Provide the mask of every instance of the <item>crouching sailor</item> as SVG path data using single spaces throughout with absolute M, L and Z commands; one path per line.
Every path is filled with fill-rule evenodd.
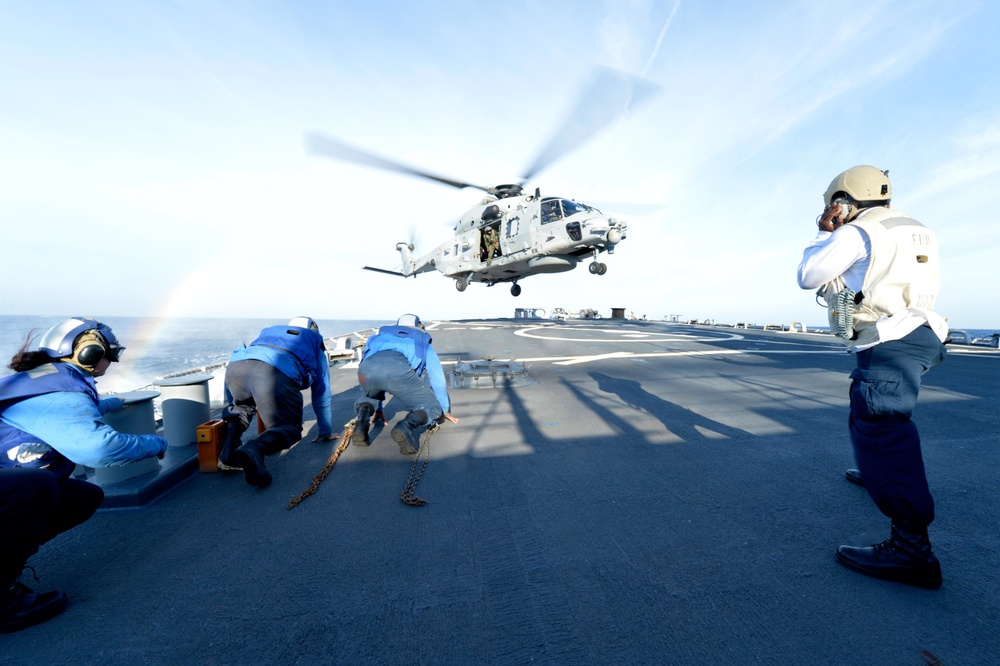
M 439 359 L 431 344 L 432 339 L 416 315 L 406 314 L 398 319 L 396 326 L 382 326 L 376 335 L 369 338 L 363 350 L 358 376 L 363 395 L 355 402 L 357 417 L 351 443 L 355 446 L 369 446 L 370 421 L 388 391 L 400 401 L 409 414 L 391 430 L 392 439 L 398 444 L 401 455 L 410 455 L 418 452 L 422 435 L 435 423 L 441 423 L 446 419 L 458 421 L 449 414 L 450 403 L 445 376 Z
M 0 379 L 0 633 L 18 630 L 50 618 L 63 611 L 68 599 L 59 590 L 37 594 L 17 580 L 31 555 L 53 537 L 89 519 L 100 505 L 105 495 L 100 487 L 70 476 L 76 464 L 94 467 L 116 466 L 165 453 L 167 441 L 155 435 L 129 435 L 118 432 L 104 421 L 104 413 L 125 407 L 118 397 L 100 399 L 94 379 L 103 376 L 112 362 L 118 362 L 124 349 L 110 327 L 92 319 L 71 318 L 53 327 L 40 339 L 39 350 L 29 351 L 30 335 L 8 366 L 17 373 Z
M 318 435 L 311 441 L 332 440 L 339 436 L 332 428 L 329 365 L 323 338 L 315 321 L 308 317 L 295 317 L 287 325 L 264 328 L 250 346 L 233 352 L 226 370 L 224 419 L 228 424 L 228 434 L 219 457 L 223 464 L 242 467 L 248 484 L 263 487 L 270 485 L 273 479 L 264 462 L 264 456 L 276 454 L 294 445 L 302 436 L 303 410 L 302 390 L 310 387 L 312 404 L 317 419 Z M 256 413 L 266 430 L 244 443 L 240 441 Z
M 926 226 L 901 213 L 890 211 L 891 185 L 887 173 L 870 166 L 856 166 L 836 176 L 825 193 L 825 208 L 818 220 L 819 234 L 806 249 L 797 274 L 802 289 L 816 289 L 827 305 L 831 329 L 855 355 L 857 366 L 851 375 L 849 428 L 861 481 L 880 511 L 891 519 L 891 536 L 883 542 L 869 547 L 840 546 L 837 559 L 848 568 L 870 576 L 933 589 L 942 585 L 941 566 L 931 549 L 927 528 L 934 519 L 934 505 L 925 473 L 918 430 L 911 417 L 917 401 L 922 375 L 945 359 L 946 320 L 933 310 L 940 283 L 937 238 Z

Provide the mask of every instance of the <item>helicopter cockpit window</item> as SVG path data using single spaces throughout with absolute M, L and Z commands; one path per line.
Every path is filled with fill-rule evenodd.
M 587 212 L 592 209 L 587 206 L 568 199 L 564 199 L 561 201 L 565 216 L 568 217 L 577 213 Z
M 541 212 L 542 224 L 548 224 L 562 219 L 563 215 L 560 206 L 560 201 L 555 199 L 554 199 L 541 202 Z

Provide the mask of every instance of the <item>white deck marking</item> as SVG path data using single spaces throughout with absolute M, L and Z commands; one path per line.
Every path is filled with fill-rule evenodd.
M 611 333 L 615 335 L 599 338 L 571 337 L 561 337 L 535 334 L 536 331 L 550 331 L 554 333 L 559 332 L 560 327 L 550 326 L 532 326 L 514 331 L 515 335 L 536 339 L 551 341 L 614 343 L 631 342 L 715 342 L 746 339 L 742 335 L 730 333 L 721 333 L 708 337 L 701 337 L 685 333 L 668 333 L 625 331 L 614 329 L 595 327 L 581 327 L 574 330 L 584 333 Z
M 841 355 L 847 353 L 845 349 L 811 341 L 749 340 L 743 335 L 725 332 L 712 332 L 707 338 L 685 333 L 666 333 L 626 331 L 616 328 L 582 326 L 572 330 L 589 333 L 609 333 L 615 335 L 603 338 L 557 337 L 538 335 L 537 331 L 557 332 L 561 327 L 550 325 L 534 325 L 520 328 L 514 331 L 515 335 L 547 341 L 586 342 L 642 342 L 711 343 L 746 340 L 756 345 L 752 348 L 740 349 L 680 350 L 643 352 L 638 353 L 621 351 L 608 353 L 572 356 L 555 356 L 509 359 L 524 362 L 540 363 L 545 362 L 566 366 L 612 359 L 639 359 L 693 356 L 725 356 L 755 354 L 832 354 Z M 791 350 L 765 349 L 765 347 L 777 345 L 813 346 L 813 349 Z M 465 327 L 454 327 L 447 330 L 460 330 L 465 329 L 480 330 L 487 327 L 476 325 Z M 346 369 L 357 369 L 358 361 L 352 361 L 340 367 Z M 442 365 L 455 365 L 459 360 L 442 360 Z

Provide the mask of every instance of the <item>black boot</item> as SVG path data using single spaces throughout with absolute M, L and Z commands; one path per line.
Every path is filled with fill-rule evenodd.
M 241 445 L 241 431 L 235 427 L 234 422 L 226 421 L 225 426 L 226 433 L 224 437 L 223 444 L 220 450 L 219 463 L 221 468 L 231 468 L 235 469 L 237 466 L 233 459 L 233 454 L 237 448 Z
M 65 609 L 68 600 L 64 593 L 57 591 L 52 591 L 41 594 L 35 594 L 31 589 L 19 582 L 15 582 L 10 585 L 5 585 L 0 595 L 0 633 L 8 633 L 20 630 L 47 620 L 59 614 Z
M 254 486 L 265 487 L 269 486 L 273 478 L 266 468 L 264 462 L 264 456 L 259 443 L 255 440 L 250 440 L 242 445 L 233 452 L 232 458 L 233 462 L 244 470 L 247 483 Z
M 853 570 L 872 577 L 899 582 L 930 589 L 938 589 L 942 583 L 940 564 L 932 552 L 926 528 L 894 522 L 891 529 L 891 537 L 883 542 L 869 547 L 839 546 L 837 553 L 837 557 L 841 564 Z
M 420 410 L 410 412 L 403 421 L 399 422 L 391 431 L 391 435 L 394 441 L 399 445 L 400 453 L 404 455 L 412 455 L 418 452 L 420 447 L 419 428 L 428 422 L 428 418 L 426 412 Z
M 371 419 L 375 412 L 374 408 L 369 404 L 363 403 L 358 409 L 353 433 L 351 437 L 351 444 L 354 446 L 360 446 L 364 447 L 370 445 L 369 435 L 371 423 Z

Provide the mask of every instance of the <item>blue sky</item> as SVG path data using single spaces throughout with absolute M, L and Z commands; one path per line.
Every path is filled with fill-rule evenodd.
M 837 173 L 858 163 L 891 170 L 895 207 L 934 228 L 942 242 L 943 287 L 937 308 L 958 328 L 1000 327 L 995 265 L 1000 261 L 1000 46 L 1000 5 L 992 2 L 522 2 L 0 2 L 0 213 L 5 241 L 0 249 L 0 312 L 10 314 L 361 318 L 386 319 L 411 310 L 426 318 L 512 316 L 515 307 L 623 309 L 657 319 L 669 314 L 727 322 L 823 324 L 825 313 L 795 282 L 795 268 L 814 231 L 824 189 Z M 503 285 L 456 291 L 452 281 L 433 273 L 406 280 L 359 270 L 362 265 L 397 267 L 396 242 L 414 237 L 424 252 L 448 238 L 453 221 L 481 199 L 481 193 L 306 155 L 302 133 L 319 131 L 399 161 L 461 180 L 491 184 L 516 181 L 569 110 L 597 65 L 641 74 L 660 87 L 659 94 L 539 174 L 529 185 L 582 201 L 656 204 L 655 212 L 626 212 L 630 232 L 600 277 L 579 268 L 571 273 L 527 278 L 518 299 Z

